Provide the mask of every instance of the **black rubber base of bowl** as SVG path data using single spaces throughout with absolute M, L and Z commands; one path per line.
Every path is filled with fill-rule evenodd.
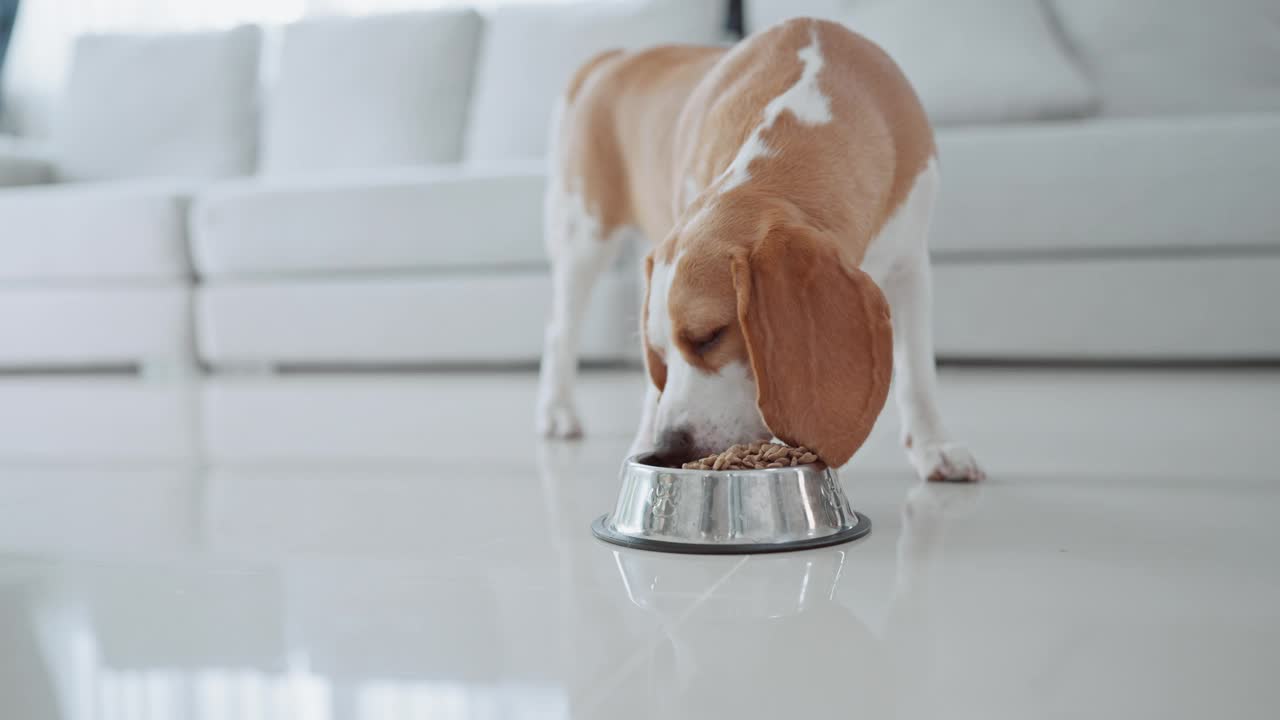
M 713 555 L 741 555 L 797 551 L 825 547 L 849 542 L 865 536 L 871 532 L 871 522 L 868 517 L 855 511 L 858 522 L 854 527 L 829 536 L 782 543 L 711 544 L 675 542 L 633 537 L 614 532 L 607 527 L 608 515 L 603 515 L 592 524 L 592 532 L 598 538 L 607 542 L 628 548 L 667 553 Z

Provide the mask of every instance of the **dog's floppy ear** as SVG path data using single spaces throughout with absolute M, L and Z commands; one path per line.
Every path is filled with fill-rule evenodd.
M 866 439 L 887 398 L 892 368 L 892 332 L 888 304 L 874 281 L 861 270 L 844 267 L 833 245 L 814 230 L 798 226 L 784 226 L 775 228 L 749 252 L 732 260 L 738 312 L 758 390 L 757 405 L 771 433 L 792 445 L 804 445 L 816 451 L 830 467 L 843 466 Z
M 663 359 L 653 349 L 647 336 L 648 330 L 649 296 L 654 262 L 652 252 L 645 257 L 645 291 L 641 317 L 642 326 L 641 331 L 641 336 L 645 351 L 645 363 L 651 380 L 659 391 L 664 391 L 667 373 L 667 368 Z

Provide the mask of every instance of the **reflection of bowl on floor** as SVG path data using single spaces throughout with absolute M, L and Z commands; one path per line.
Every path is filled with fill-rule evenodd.
M 627 680 L 640 684 L 636 714 L 684 720 L 724 717 L 894 717 L 894 683 L 884 646 L 854 612 L 839 601 L 836 594 L 845 568 L 846 551 L 835 547 L 802 552 L 714 560 L 616 549 L 612 551 L 622 587 L 634 606 L 661 619 L 661 637 L 643 665 L 634 669 Z M 714 580 L 722 569 L 728 575 Z
M 835 472 L 821 463 L 780 468 L 710 471 L 664 467 L 645 463 L 646 455 L 626 460 L 621 471 L 621 488 L 614 512 L 597 520 L 592 529 L 603 540 L 633 548 L 671 552 L 710 554 L 747 554 L 815 548 L 849 541 L 870 533 L 870 520 L 851 509 Z
M 697 604 L 701 611 L 721 619 L 765 619 L 796 615 L 833 599 L 842 573 L 846 552 L 838 548 L 826 548 L 800 554 L 772 554 L 756 556 L 744 561 L 738 558 L 723 558 L 711 565 L 712 559 L 662 555 L 618 549 L 613 550 L 614 561 L 628 599 L 637 607 L 674 619 L 691 604 Z M 709 576 L 725 575 L 709 593 Z

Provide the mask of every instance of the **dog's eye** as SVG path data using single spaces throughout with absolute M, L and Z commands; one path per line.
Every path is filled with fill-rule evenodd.
M 710 333 L 697 337 L 692 337 L 688 339 L 690 345 L 696 354 L 703 355 L 713 349 L 723 337 L 727 329 L 727 326 L 721 326 Z

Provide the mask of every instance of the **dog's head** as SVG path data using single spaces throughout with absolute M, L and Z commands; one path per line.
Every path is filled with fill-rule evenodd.
M 733 242 L 702 230 L 670 237 L 646 259 L 647 288 L 643 321 L 643 336 L 650 379 L 660 391 L 655 428 L 658 454 L 673 459 L 685 459 L 720 451 L 731 444 L 779 438 L 790 444 L 811 447 L 832 467 L 844 464 L 865 440 L 886 399 L 892 367 L 892 335 L 888 305 L 876 284 L 864 272 L 844 266 L 833 244 L 817 230 L 802 224 L 782 223 L 758 229 L 759 238 L 751 243 Z

